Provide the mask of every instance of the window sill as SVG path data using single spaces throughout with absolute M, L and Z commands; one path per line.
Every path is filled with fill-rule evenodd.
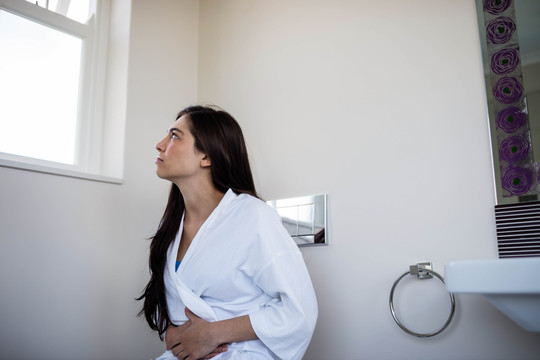
M 57 166 L 53 165 L 50 166 L 27 163 L 23 162 L 4 159 L 0 159 L 0 167 L 4 167 L 28 171 L 43 173 L 67 177 L 116 184 L 123 184 L 123 179 L 94 174 L 87 173 L 80 171 L 69 169 L 67 165 L 58 164 Z

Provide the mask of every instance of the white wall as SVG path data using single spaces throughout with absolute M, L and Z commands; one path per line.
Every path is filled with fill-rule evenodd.
M 163 345 L 149 329 L 142 318 L 136 318 L 142 303 L 134 301 L 148 280 L 147 261 L 148 238 L 155 228 L 163 210 L 168 191 L 168 184 L 156 178 L 154 160 L 156 155 L 155 144 L 163 135 L 182 106 L 196 101 L 197 83 L 197 50 L 198 6 L 195 1 L 160 0 L 151 2 L 142 0 L 114 0 L 112 45 L 116 58 L 111 61 L 119 71 L 129 65 L 127 76 L 127 97 L 121 93 L 109 94 L 108 116 L 126 116 L 124 184 L 120 185 L 103 183 L 4 168 L 0 168 L 0 359 L 104 359 L 153 359 L 162 352 Z M 111 91 L 125 90 L 126 84 L 117 83 L 110 86 Z M 122 78 L 117 72 L 112 78 Z
M 140 305 L 133 300 L 147 281 L 147 242 L 161 214 L 169 186 L 154 176 L 154 146 L 181 107 L 198 101 L 219 104 L 238 118 L 244 128 L 260 192 L 268 199 L 325 192 L 329 194 L 330 247 L 303 249 L 320 303 L 320 320 L 305 359 L 533 359 L 540 352 L 539 335 L 524 332 L 479 297 L 459 296 L 456 319 L 449 329 L 433 339 L 418 339 L 408 336 L 393 323 L 388 308 L 388 295 L 393 281 L 417 261 L 432 261 L 437 272 L 452 260 L 496 257 L 489 144 L 485 117 L 482 75 L 473 1 L 426 1 L 208 0 L 133 0 L 125 19 L 131 14 L 126 110 L 125 184 L 116 185 L 0 168 L 0 359 L 148 359 L 157 355 L 163 346 L 136 315 Z M 446 295 L 436 280 L 420 284 L 411 280 L 396 294 L 403 319 L 419 331 L 440 326 L 448 310 Z M 107 114 L 123 113 L 111 108 Z
M 316 288 L 321 316 L 305 359 L 534 359 L 540 352 L 540 334 L 526 333 L 478 296 L 458 296 L 456 319 L 446 331 L 434 338 L 418 339 L 404 333 L 392 320 L 387 302 L 392 283 L 414 263 L 432 260 L 436 271 L 443 273 L 445 263 L 455 260 L 497 257 L 493 211 L 494 200 L 480 52 L 474 0 L 445 1 L 249 0 L 201 0 L 200 18 L 199 101 L 217 103 L 237 117 L 245 132 L 260 192 L 267 200 L 327 192 L 329 200 L 329 247 L 302 249 Z M 424 333 L 442 326 L 449 311 L 449 299 L 437 279 L 418 284 L 411 279 L 397 289 L 397 310 L 408 327 Z

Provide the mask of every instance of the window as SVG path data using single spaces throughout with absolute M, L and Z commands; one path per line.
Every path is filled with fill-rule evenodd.
M 100 162 L 101 154 L 101 140 L 107 41 L 108 1 L 101 0 L 0 0 L 0 80 L 0 165 L 67 175 L 80 173 L 84 174 L 103 175 Z

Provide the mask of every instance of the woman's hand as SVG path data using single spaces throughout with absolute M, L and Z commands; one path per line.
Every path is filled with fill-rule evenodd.
M 183 324 L 179 326 L 174 326 L 176 325 L 171 324 L 168 326 L 165 334 L 165 341 L 167 350 L 171 350 L 172 349 L 180 343 L 179 336 L 191 325 L 191 321 L 188 321 Z
M 181 360 L 186 359 L 186 360 L 209 359 L 223 352 L 227 351 L 227 347 L 219 342 L 212 332 L 212 323 L 205 321 L 186 308 L 185 311 L 189 320 L 184 324 L 177 327 L 169 326 L 166 332 L 166 339 L 167 349 L 171 350 L 174 356 Z
M 228 350 L 227 346 L 223 344 L 213 347 L 209 350 L 195 348 L 202 343 L 208 343 L 203 340 L 208 339 L 209 335 L 204 329 L 211 326 L 209 322 L 202 319 L 186 308 L 186 314 L 189 320 L 179 326 L 169 325 L 165 334 L 165 343 L 167 346 L 167 350 L 171 350 L 174 356 L 175 356 L 179 359 L 200 359 L 205 360 L 210 359 Z M 190 330 L 187 336 L 183 335 L 193 324 L 193 321 L 195 321 L 196 328 Z M 209 353 L 205 353 L 205 351 L 210 351 Z
M 181 360 L 187 359 L 188 360 L 209 359 L 220 353 L 227 351 L 226 344 L 243 341 L 259 339 L 252 326 L 249 315 L 244 315 L 224 320 L 212 322 L 205 321 L 186 308 L 185 312 L 188 318 L 189 326 L 184 327 L 183 331 L 175 329 L 170 336 L 170 343 L 173 347 L 171 349 L 174 356 Z

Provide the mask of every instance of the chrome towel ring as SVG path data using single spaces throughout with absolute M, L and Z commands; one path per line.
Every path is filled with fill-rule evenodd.
M 400 328 L 409 334 L 418 337 L 423 338 L 435 336 L 445 330 L 452 320 L 455 312 L 455 299 L 453 294 L 449 293 L 451 301 L 451 311 L 447 320 L 441 328 L 431 333 L 419 333 L 411 331 L 400 322 L 394 310 L 393 301 L 394 292 L 397 285 L 406 275 L 416 275 L 420 279 L 428 279 L 434 276 L 438 278 L 444 285 L 445 283 L 444 278 L 439 274 L 432 270 L 432 265 L 429 261 L 425 263 L 420 263 L 410 266 L 410 271 L 406 272 L 395 281 L 391 289 L 389 300 L 390 311 L 394 320 Z

